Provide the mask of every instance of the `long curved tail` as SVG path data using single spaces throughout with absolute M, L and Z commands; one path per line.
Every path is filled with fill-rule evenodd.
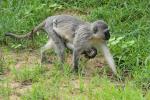
M 13 33 L 5 33 L 5 36 L 10 36 L 10 37 L 19 39 L 26 38 L 33 38 L 34 34 L 39 30 L 43 28 L 46 22 L 45 23 L 45 19 L 44 21 L 34 28 L 33 29 L 32 31 L 27 33 L 27 34 L 22 35 L 18 35 Z

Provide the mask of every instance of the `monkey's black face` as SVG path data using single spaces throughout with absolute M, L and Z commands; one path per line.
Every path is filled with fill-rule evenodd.
M 110 34 L 109 29 L 105 29 L 104 32 L 105 40 L 109 40 L 110 38 Z

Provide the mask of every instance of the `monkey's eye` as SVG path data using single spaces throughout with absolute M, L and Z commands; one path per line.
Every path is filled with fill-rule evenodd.
M 97 26 L 96 28 L 95 26 L 93 29 L 94 34 L 96 34 L 98 30 Z

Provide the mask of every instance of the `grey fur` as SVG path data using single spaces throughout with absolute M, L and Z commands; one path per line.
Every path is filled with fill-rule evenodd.
M 105 60 L 112 60 L 107 62 L 113 62 L 113 60 L 111 55 L 105 43 L 110 37 L 107 24 L 104 21 L 100 20 L 93 22 L 94 23 L 85 22 L 73 16 L 67 15 L 56 15 L 58 16 L 53 16 L 49 17 L 36 27 L 30 32 L 28 34 L 24 35 L 17 35 L 12 33 L 8 33 L 5 35 L 9 36 L 8 35 L 13 37 L 18 38 L 32 37 L 34 33 L 35 33 L 42 28 L 48 33 L 49 39 L 46 45 L 41 48 L 41 61 L 44 61 L 44 59 L 43 55 L 45 51 L 51 48 L 54 48 L 56 53 L 57 53 L 61 62 L 64 62 L 64 50 L 66 45 L 69 49 L 73 50 L 73 66 L 76 71 L 78 70 L 78 61 L 80 57 L 80 53 L 81 54 L 86 51 L 89 51 L 89 49 L 97 47 L 97 45 L 102 47 L 102 51 L 103 50 L 106 50 L 108 54 L 111 57 L 106 57 L 107 59 Z M 112 67 L 109 63 L 110 67 L 115 74 L 116 72 L 115 65 L 114 63 Z

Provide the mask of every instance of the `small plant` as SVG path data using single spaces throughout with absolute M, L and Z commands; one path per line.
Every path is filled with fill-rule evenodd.
M 10 87 L 8 83 L 4 83 L 6 84 L 6 87 L 3 82 L 2 85 L 0 83 L 0 98 L 3 98 L 5 100 L 9 100 L 9 96 L 11 95 L 11 91 L 12 92 Z
M 42 67 L 38 65 L 32 68 L 26 67 L 25 67 L 21 69 L 17 70 L 19 69 L 13 68 L 11 70 L 13 74 L 15 79 L 22 82 L 27 81 L 33 81 L 33 82 L 38 80 L 39 79 L 39 75 L 43 73 L 44 71 L 44 67 L 43 69 Z
M 1 49 L 0 52 L 0 75 L 3 74 L 6 68 L 5 66 L 5 62 Z
M 79 81 L 80 79 L 79 87 L 80 93 L 83 93 L 84 91 L 84 84 L 83 79 L 80 78 Z
M 147 90 L 146 91 L 150 89 L 150 65 L 148 66 L 146 66 L 141 69 L 143 70 L 135 70 L 133 75 L 135 82 L 135 83 L 139 88 L 140 86 L 143 90 Z

